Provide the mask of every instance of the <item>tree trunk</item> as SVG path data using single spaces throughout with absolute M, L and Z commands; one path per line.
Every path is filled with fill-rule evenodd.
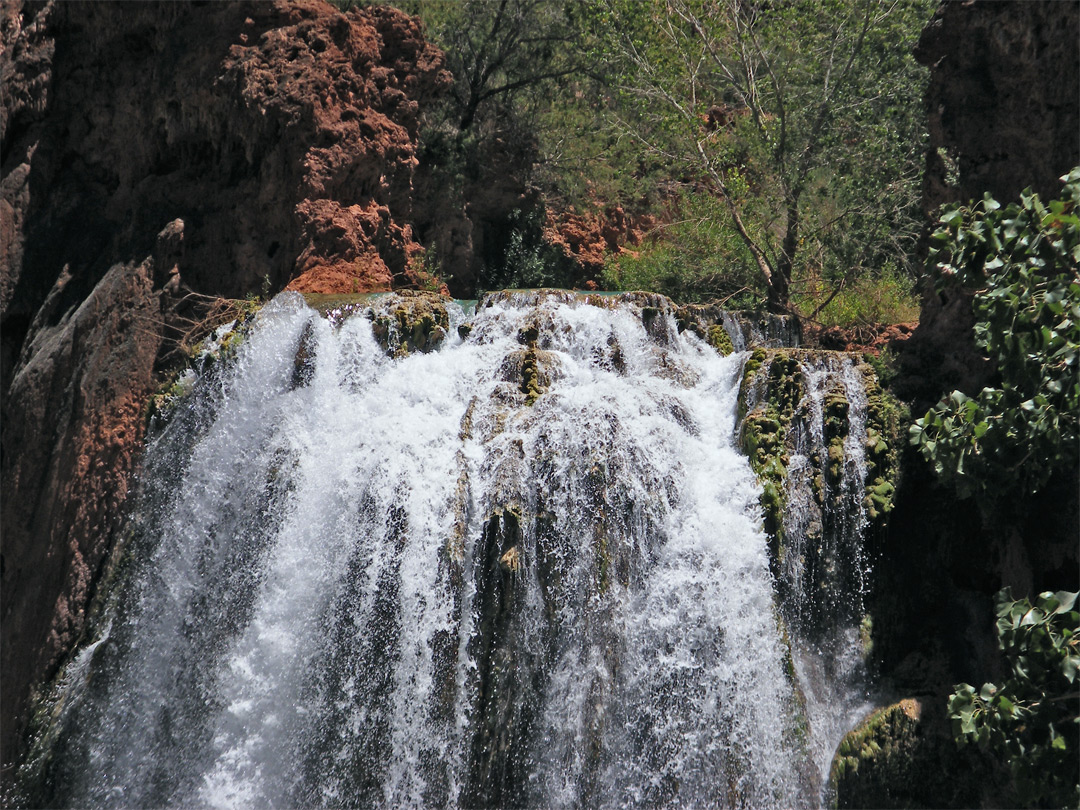
M 787 227 L 778 261 L 768 286 L 767 308 L 771 312 L 780 314 L 790 312 L 790 286 L 795 257 L 798 246 L 798 235 L 800 220 L 798 205 L 798 197 L 787 200 Z

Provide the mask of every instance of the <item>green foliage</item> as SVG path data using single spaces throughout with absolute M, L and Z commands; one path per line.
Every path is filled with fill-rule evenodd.
M 787 309 L 791 280 L 806 267 L 836 283 L 848 275 L 860 276 L 912 252 L 919 226 L 918 189 L 924 134 L 919 110 L 925 71 L 915 64 L 910 50 L 933 6 L 929 3 L 883 3 L 842 0 L 785 3 L 699 0 L 605 0 L 579 8 L 587 57 L 610 89 L 606 114 L 610 126 L 644 155 L 664 161 L 673 178 L 705 183 L 723 204 L 718 222 L 743 243 L 766 287 L 772 309 Z
M 932 0 L 892 3 L 869 0 L 797 0 L 780 4 L 761 0 L 607 0 L 573 5 L 557 0 L 398 0 L 399 7 L 422 18 L 428 37 L 445 50 L 455 80 L 452 94 L 424 110 L 421 161 L 435 173 L 433 187 L 459 207 L 492 182 L 491 170 L 514 172 L 514 182 L 539 190 L 549 206 L 585 209 L 620 205 L 628 212 L 667 215 L 681 188 L 714 195 L 708 230 L 700 239 L 688 236 L 690 214 L 677 210 L 674 223 L 657 235 L 677 241 L 669 250 L 655 244 L 609 268 L 611 286 L 653 289 L 694 301 L 744 289 L 758 300 L 768 292 L 775 308 L 785 309 L 792 279 L 814 277 L 831 286 L 872 275 L 890 264 L 906 275 L 920 221 L 918 201 L 924 139 L 921 95 L 926 73 L 911 57 L 912 47 L 934 4 Z M 694 241 L 714 244 L 715 254 L 693 243 L 692 257 L 706 260 L 700 270 L 677 258 Z
M 410 273 L 415 280 L 416 288 L 423 291 L 434 292 L 439 292 L 443 289 L 444 283 L 440 276 L 440 263 L 436 247 L 431 246 L 410 257 L 409 266 Z
M 577 69 L 575 49 L 571 46 L 575 31 L 569 24 L 563 4 L 550 0 L 399 0 L 398 6 L 422 19 L 428 36 L 446 52 L 447 66 L 455 78 L 446 122 L 462 132 L 486 123 L 502 126 L 519 119 L 528 119 L 538 105 L 546 106 L 545 101 L 558 80 Z
M 959 684 L 949 700 L 949 712 L 958 745 L 974 743 L 1008 761 L 1019 800 L 1026 806 L 1053 807 L 1077 807 L 1080 803 L 1080 684 L 1076 679 L 1080 668 L 1080 615 L 1077 611 L 1077 592 L 1040 593 L 1033 606 L 1028 599 L 1013 600 L 1008 589 L 997 594 L 997 629 L 999 644 L 1010 665 L 1009 677 L 1000 685 L 985 683 L 979 691 L 969 684 Z
M 793 287 L 793 305 L 796 310 L 826 326 L 839 326 L 847 328 L 863 325 L 885 323 L 889 324 L 918 321 L 920 310 L 919 302 L 915 294 L 913 280 L 907 273 L 887 263 L 881 271 L 855 277 L 849 283 L 846 278 L 839 283 L 820 277 L 801 279 Z
M 1066 176 L 1063 197 L 1044 206 L 1036 194 L 1023 193 L 1020 201 L 1003 208 L 988 195 L 975 206 L 946 206 L 932 239 L 931 260 L 937 270 L 938 287 L 961 285 L 974 289 L 975 343 L 985 350 L 1000 372 L 1000 386 L 984 388 L 976 397 L 955 390 L 913 424 L 909 437 L 942 480 L 953 482 L 962 497 L 974 494 L 987 506 L 1014 487 L 1034 493 L 1058 471 L 1076 465 L 1080 424 L 1080 218 L 1076 215 L 1080 196 L 1080 167 Z
M 480 289 L 490 290 L 515 288 L 560 287 L 570 286 L 573 270 L 571 263 L 557 247 L 545 240 L 543 230 L 546 214 L 541 206 L 526 211 L 516 210 L 511 213 L 509 235 L 504 249 L 486 265 L 479 281 Z
M 720 299 L 731 309 L 750 308 L 759 302 L 764 294 L 763 281 L 744 243 L 730 227 L 725 227 L 721 202 L 709 193 L 689 192 L 682 195 L 673 206 L 675 221 L 658 229 L 651 239 L 635 251 L 610 257 L 602 275 L 606 287 L 617 290 L 644 290 L 662 293 L 681 302 L 697 302 Z

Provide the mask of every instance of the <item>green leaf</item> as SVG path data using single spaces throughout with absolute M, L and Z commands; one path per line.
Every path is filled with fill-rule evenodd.
M 1076 655 L 1069 655 L 1064 658 L 1061 663 L 1061 671 L 1067 681 L 1071 684 L 1075 681 L 1078 673 L 1080 673 L 1080 656 Z
M 976 725 L 974 721 L 974 711 L 970 709 L 960 712 L 959 716 L 961 731 L 964 734 L 972 734 L 976 733 Z
M 1059 604 L 1053 611 L 1056 614 L 1067 613 L 1072 610 L 1077 601 L 1080 596 L 1080 592 L 1074 592 L 1060 591 L 1053 595 Z

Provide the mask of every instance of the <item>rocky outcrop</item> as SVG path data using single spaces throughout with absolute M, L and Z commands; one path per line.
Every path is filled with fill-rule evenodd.
M 824 326 L 810 322 L 804 322 L 802 327 L 807 346 L 836 351 L 859 352 L 879 357 L 883 351 L 894 352 L 902 350 L 903 345 L 911 336 L 918 325 L 918 322 L 890 324 L 861 324 L 847 328 L 836 326 Z
M 910 697 L 876 711 L 841 741 L 831 768 L 829 789 L 832 806 L 838 808 L 903 807 L 967 807 L 972 797 L 982 798 L 981 806 L 995 806 L 994 793 L 999 781 L 991 763 L 972 749 L 958 750 L 953 742 L 946 718 L 926 702 Z
M 657 223 L 651 215 L 637 216 L 627 214 L 621 206 L 612 206 L 601 213 L 589 211 L 580 213 L 573 210 L 549 215 L 544 234 L 546 241 L 559 249 L 564 257 L 576 266 L 576 274 L 586 286 L 592 281 L 593 289 L 597 288 L 605 262 L 610 255 L 616 255 L 641 244 L 649 230 Z
M 1080 11 L 1078 2 L 1040 3 L 1019 1 L 977 0 L 973 2 L 943 2 L 923 33 L 915 57 L 931 69 L 926 98 L 929 138 L 922 205 L 931 222 L 944 202 L 979 200 L 987 191 L 1001 202 L 1013 201 L 1029 186 L 1045 199 L 1057 197 L 1062 185 L 1058 178 L 1080 163 Z M 939 295 L 927 289 L 918 329 L 904 352 L 903 394 L 916 398 L 919 409 L 935 401 L 941 392 L 956 388 L 975 393 L 991 380 L 994 373 L 973 345 L 971 297 L 958 290 Z
M 410 224 L 419 117 L 423 103 L 448 83 L 440 52 L 424 41 L 418 22 L 389 8 L 362 8 L 343 14 L 319 0 L 236 3 L 37 3 L 2 0 L 3 77 L 0 314 L 2 326 L 2 602 L 2 759 L 6 766 L 16 755 L 30 687 L 48 677 L 77 639 L 137 464 L 145 403 L 155 386 L 155 374 L 197 325 L 200 301 L 282 289 L 347 292 L 415 286 L 421 282 L 409 260 L 418 249 Z

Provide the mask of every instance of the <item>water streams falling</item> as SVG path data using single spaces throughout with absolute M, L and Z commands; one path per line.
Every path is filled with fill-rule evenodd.
M 491 295 L 470 318 L 455 309 L 438 351 L 387 352 L 376 318 L 322 319 L 295 294 L 269 303 L 228 369 L 209 376 L 150 445 L 139 515 L 101 632 L 68 668 L 40 769 L 50 805 L 86 807 L 487 806 L 658 806 L 815 807 L 821 768 L 788 667 L 774 587 L 753 472 L 734 444 L 743 355 L 721 356 L 689 332 L 680 333 L 667 303 L 638 296 L 589 305 L 567 292 Z M 839 498 L 861 498 L 861 484 L 840 484 Z M 825 424 L 811 406 L 806 441 Z M 796 668 L 824 660 L 796 651 Z M 855 444 L 847 461 L 858 476 Z
M 749 390 L 749 411 L 764 398 L 779 394 L 768 386 L 786 385 L 790 408 L 784 450 L 787 459 L 782 498 L 783 508 L 778 534 L 782 538 L 775 565 L 781 613 L 791 635 L 794 662 L 813 734 L 810 739 L 813 756 L 824 778 L 827 774 L 832 756 L 843 735 L 871 710 L 864 660 L 867 628 L 864 604 L 870 567 L 865 546 L 867 459 L 867 401 L 864 375 L 856 358 L 837 352 L 792 352 L 775 362 L 788 363 L 778 375 L 766 367 L 757 374 L 758 386 Z

